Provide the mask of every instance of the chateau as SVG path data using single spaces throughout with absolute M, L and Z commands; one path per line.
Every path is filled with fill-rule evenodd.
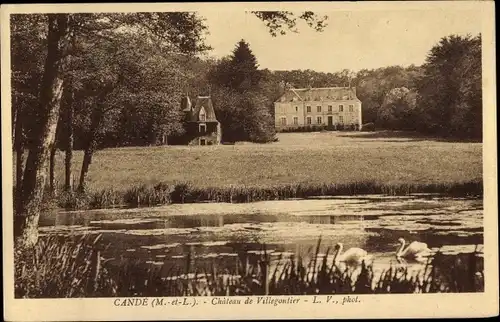
M 331 130 L 342 129 L 347 129 L 360 130 L 362 126 L 362 117 L 361 102 L 356 95 L 356 89 L 353 87 L 331 87 L 327 88 L 306 88 L 298 89 L 290 88 L 274 103 L 275 107 L 275 126 L 277 131 L 290 130 L 301 128 L 314 127 L 323 127 Z

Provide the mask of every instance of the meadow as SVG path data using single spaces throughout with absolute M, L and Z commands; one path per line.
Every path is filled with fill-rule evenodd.
M 56 200 L 48 195 L 44 206 L 51 208 L 55 201 L 58 207 L 69 209 L 91 209 L 124 206 L 130 207 L 163 205 L 171 203 L 212 202 L 249 202 L 320 196 L 372 194 L 405 195 L 416 193 L 439 193 L 454 196 L 482 196 L 482 144 L 470 142 L 451 142 L 400 132 L 325 132 L 304 133 L 278 133 L 279 141 L 267 144 L 239 143 L 232 145 L 204 146 L 175 146 L 129 147 L 104 149 L 95 153 L 88 177 L 86 193 L 59 193 Z M 55 169 L 56 185 L 62 190 L 64 171 L 64 152 L 57 151 Z M 75 151 L 72 167 L 75 184 L 79 175 L 83 155 L 83 151 Z
M 96 152 L 90 169 L 88 186 L 92 190 L 112 189 L 122 190 L 141 185 L 169 184 L 186 182 L 198 188 L 239 186 L 252 187 L 273 187 L 277 185 L 304 184 L 347 184 L 355 182 L 371 182 L 387 184 L 450 184 L 482 180 L 482 143 L 447 142 L 409 136 L 405 134 L 381 132 L 315 132 L 311 133 L 278 133 L 279 142 L 264 144 L 243 143 L 234 145 L 204 146 L 183 146 L 133 147 L 106 149 Z M 57 155 L 56 178 L 60 184 L 64 180 L 64 154 L 60 150 Z M 79 175 L 83 155 L 82 151 L 75 151 L 72 170 L 75 176 Z

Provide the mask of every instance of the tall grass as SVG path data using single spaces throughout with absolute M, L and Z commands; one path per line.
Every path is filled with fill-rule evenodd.
M 264 244 L 262 255 L 253 264 L 244 256 L 236 259 L 236 264 L 232 270 L 213 264 L 209 267 L 193 266 L 190 253 L 184 268 L 169 266 L 166 262 L 161 266 L 148 265 L 139 261 L 123 261 L 115 265 L 101 258 L 102 248 L 98 242 L 99 238 L 83 237 L 79 239 L 64 237 L 49 237 L 41 240 L 31 252 L 16 252 L 15 261 L 15 294 L 17 298 L 83 297 L 138 296 L 208 296 L 342 294 L 421 293 L 452 292 L 480 292 L 484 290 L 483 268 L 476 254 L 467 254 L 468 265 L 464 265 L 463 257 L 445 257 L 438 253 L 428 264 L 425 269 L 426 273 L 420 277 L 410 274 L 407 268 L 391 267 L 376 278 L 372 267 L 363 263 L 357 276 L 349 269 L 342 270 L 333 263 L 329 263 L 326 256 L 321 258 L 318 253 L 320 242 L 312 259 L 307 262 L 299 257 L 280 260 L 281 264 L 272 269 L 272 263 Z
M 447 183 L 438 184 L 434 183 L 426 184 L 386 184 L 368 181 L 369 182 L 355 182 L 344 184 L 287 184 L 264 187 L 254 186 L 206 187 L 197 187 L 187 183 L 144 185 L 136 186 L 124 191 L 120 191 L 108 189 L 87 192 L 83 194 L 75 192 L 71 193 L 63 192 L 57 195 L 56 200 L 59 207 L 67 209 L 88 209 L 111 208 L 120 206 L 133 207 L 155 206 L 176 203 L 218 202 L 237 203 L 244 203 L 271 200 L 283 200 L 297 198 L 306 198 L 326 196 L 348 196 L 372 194 L 380 194 L 394 196 L 422 193 L 439 194 L 454 197 L 480 197 L 483 193 L 482 181 L 474 181 L 455 183 L 451 184 Z M 51 201 L 51 196 L 47 194 L 45 199 L 48 205 Z

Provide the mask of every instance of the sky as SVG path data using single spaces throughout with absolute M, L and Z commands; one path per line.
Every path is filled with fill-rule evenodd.
M 210 33 L 205 40 L 214 48 L 208 55 L 220 58 L 230 54 L 240 39 L 246 40 L 257 58 L 260 67 L 275 70 L 310 69 L 321 72 L 334 72 L 346 69 L 357 71 L 364 68 L 370 69 L 393 65 L 408 66 L 412 64 L 421 65 L 430 49 L 443 37 L 452 34 L 463 35 L 467 34 L 476 35 L 481 31 L 481 21 L 478 21 L 478 12 L 458 9 L 444 10 L 434 8 L 430 10 L 415 10 L 329 11 L 316 12 L 328 16 L 328 25 L 323 32 L 316 32 L 301 21 L 298 25 L 299 33 L 289 33 L 284 36 L 271 37 L 264 23 L 250 13 L 242 11 L 198 11 L 204 17 Z

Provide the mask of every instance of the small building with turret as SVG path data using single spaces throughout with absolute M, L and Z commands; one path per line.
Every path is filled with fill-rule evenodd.
M 216 117 L 212 100 L 210 96 L 199 96 L 192 101 L 188 95 L 184 95 L 181 101 L 181 110 L 183 114 L 183 123 L 184 133 L 180 136 L 175 138 L 175 144 L 194 145 L 218 145 L 221 141 L 221 126 Z

